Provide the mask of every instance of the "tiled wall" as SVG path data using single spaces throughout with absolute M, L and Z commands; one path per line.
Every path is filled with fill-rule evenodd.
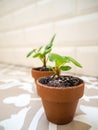
M 83 66 L 83 69 L 79 69 L 75 67 L 74 66 L 72 72 L 75 72 L 88 75 L 98 76 L 98 21 L 98 0 L 0 0 L 0 61 L 10 63 L 22 65 L 26 65 L 31 66 L 40 65 L 40 62 L 35 59 L 26 59 L 26 53 L 31 49 L 40 45 L 43 45 L 47 43 L 50 39 L 53 34 L 56 33 L 56 37 L 54 45 L 54 51 L 64 54 L 70 55 L 77 59 Z

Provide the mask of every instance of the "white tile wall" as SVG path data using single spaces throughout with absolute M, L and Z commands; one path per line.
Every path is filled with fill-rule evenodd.
M 98 45 L 98 0 L 8 0 L 1 0 L 0 3 L 0 61 L 10 63 L 23 65 L 34 66 L 35 66 L 37 62 L 37 66 L 41 65 L 39 61 L 25 58 L 26 53 L 31 49 L 40 45 L 48 43 L 53 34 L 56 33 L 56 38 L 54 44 L 54 51 L 60 53 L 64 55 L 68 55 L 72 56 L 77 59 L 78 59 L 78 61 L 84 65 L 83 69 L 79 69 L 73 66 L 73 68 L 72 72 L 75 72 L 90 75 L 98 76 L 98 59 Z
M 59 42 L 63 41 L 61 42 L 64 43 L 68 45 L 73 43 L 75 45 L 86 45 L 84 44 L 88 45 L 87 44 L 91 45 L 92 43 L 92 45 L 97 44 L 98 46 L 98 13 L 95 13 L 95 14 L 83 16 L 70 19 L 66 20 L 66 19 L 62 21 L 58 22 L 56 22 L 55 27 L 55 31 L 57 34 L 57 39 L 55 39 Z
M 1 22 L 0 31 L 7 31 L 13 29 L 14 18 L 13 14 L 6 14 L 8 15 L 3 15 L 5 16 L 1 17 Z
M 61 1 L 57 0 L 45 0 L 47 1 L 38 2 L 37 5 L 37 13 L 38 21 L 42 21 L 47 20 L 52 21 L 56 19 L 59 19 L 63 17 L 73 16 L 75 13 L 75 0 L 59 0 Z
M 24 34 L 23 30 L 18 30 L 20 31 L 15 31 L 7 32 L 6 35 L 6 45 L 8 42 L 9 45 L 13 47 L 14 45 L 15 47 L 19 46 L 21 47 L 21 44 L 23 47 L 25 43 Z M 16 46 L 16 45 L 17 45 L 18 46 Z
M 17 9 L 23 7 L 23 1 L 21 0 L 4 0 L 0 1 L 0 6 L 1 4 L 0 9 L 0 15 L 4 15 L 9 13 L 12 12 L 12 11 Z
M 41 1 L 39 0 L 23 0 L 23 4 L 26 6 L 30 4 L 34 3 L 38 1 Z
M 36 10 L 36 5 L 34 4 L 32 4 L 26 7 L 27 8 L 22 8 L 22 9 L 18 11 L 13 13 L 14 17 L 14 27 L 12 28 L 18 28 L 25 27 L 26 25 L 26 28 L 29 24 L 29 26 L 33 25 L 37 23 L 37 19 L 36 16 L 37 14 L 35 10 Z
M 40 66 L 43 64 L 39 61 L 41 60 L 29 58 L 27 60 L 26 56 L 28 52 L 31 48 L 20 48 L 22 47 L 18 48 L 19 47 L 15 48 L 12 48 L 8 47 L 6 48 L 0 48 L 0 59 L 1 61 L 0 62 L 3 62 L 13 64 L 27 66 L 31 66 L 32 67 L 36 66 Z M 2 59 L 4 60 L 1 60 Z
M 53 24 L 52 23 L 48 23 L 48 24 L 41 25 L 30 28 L 25 29 L 25 35 L 27 43 L 30 45 L 36 46 L 41 45 L 47 44 L 48 42 L 51 38 L 54 33 L 53 26 Z
M 83 65 L 83 69 L 79 70 L 77 68 L 77 72 L 89 75 L 90 74 L 95 75 L 93 76 L 98 76 L 98 46 L 89 46 L 85 47 L 77 47 L 77 54 L 76 52 L 77 56 L 76 56 L 82 64 Z
M 0 14 L 1 16 L 14 12 L 12 11 L 20 10 L 20 9 L 25 7 L 36 2 L 36 0 L 2 0 L 0 2 Z M 40 0 L 37 0 L 38 1 Z
M 92 13 L 98 11 L 98 0 L 77 0 L 77 14 L 81 14 L 79 15 L 87 13 Z

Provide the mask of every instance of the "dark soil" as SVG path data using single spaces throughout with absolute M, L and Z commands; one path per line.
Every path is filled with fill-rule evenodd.
M 34 68 L 35 70 L 44 71 L 52 71 L 48 68 L 44 67 L 37 67 L 39 68 Z
M 38 81 L 41 83 L 51 87 L 51 86 L 54 87 L 71 87 L 76 86 L 84 82 L 82 81 L 84 80 L 79 79 L 81 78 L 70 76 L 60 76 L 58 77 L 48 76 L 43 78 L 42 78 Z

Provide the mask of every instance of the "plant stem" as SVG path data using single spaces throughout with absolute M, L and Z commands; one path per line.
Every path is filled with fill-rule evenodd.
M 44 57 L 43 60 L 43 67 L 47 68 L 46 67 L 46 57 Z
M 55 70 L 55 76 L 56 74 L 59 78 L 60 72 L 60 71 L 58 67 L 56 65 Z

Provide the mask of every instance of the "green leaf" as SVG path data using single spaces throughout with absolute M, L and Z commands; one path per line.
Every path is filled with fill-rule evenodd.
M 50 41 L 49 44 L 44 48 L 46 49 L 51 48 L 53 44 L 56 34 L 54 35 L 53 36 Z
M 67 58 L 71 61 L 69 62 L 71 62 L 77 66 L 81 68 L 82 68 L 82 65 L 77 61 L 73 58 L 68 56 Z
M 53 67 L 48 65 L 47 67 L 49 70 L 53 70 Z
M 45 46 L 45 50 L 47 50 L 51 48 L 52 47 L 52 43 L 49 43 L 49 44 Z
M 40 52 L 42 48 L 42 46 L 40 46 L 37 51 L 38 52 Z
M 52 49 L 50 48 L 46 50 L 44 50 L 43 54 L 44 56 L 49 53 L 50 53 Z
M 49 55 L 49 59 L 50 61 L 54 61 L 61 60 L 61 56 L 58 54 L 54 53 L 50 53 Z
M 56 34 L 55 33 L 51 39 L 50 44 L 52 44 L 55 38 Z
M 71 69 L 71 67 L 69 66 L 62 66 L 61 65 L 60 70 L 67 71 Z
M 41 55 L 41 53 L 37 53 L 33 55 L 33 58 L 40 57 Z
M 34 49 L 32 50 L 28 53 L 26 57 L 28 57 L 32 55 L 36 50 L 37 49 Z
M 61 56 L 55 53 L 51 53 L 50 55 L 49 53 L 49 59 L 51 62 L 55 62 L 55 65 L 58 66 L 59 66 L 60 63 L 61 65 L 61 60 L 62 60 Z
M 51 52 L 53 44 L 54 38 L 55 40 L 55 35 L 51 38 L 51 42 L 50 40 L 49 44 L 46 45 L 43 53 L 45 55 Z
M 56 66 L 59 66 L 63 64 L 67 63 L 68 59 L 63 56 L 60 55 L 55 53 L 51 53 L 50 55 L 49 53 L 49 59 L 52 63 L 54 61 L 56 64 Z
M 64 59 L 67 64 L 68 62 L 69 64 L 70 60 L 67 56 L 63 56 Z

